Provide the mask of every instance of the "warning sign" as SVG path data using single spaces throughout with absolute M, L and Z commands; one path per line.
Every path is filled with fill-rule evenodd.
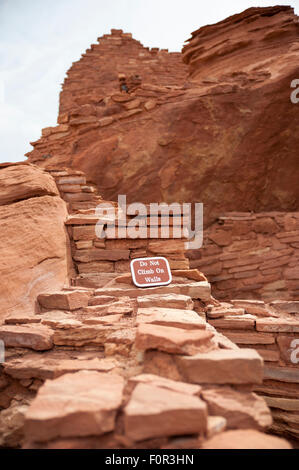
M 167 259 L 163 257 L 153 257 L 151 258 L 142 258 L 134 259 L 131 263 L 131 271 L 134 284 L 138 287 L 142 287 L 161 286 L 167 285 L 172 282 L 172 277 L 170 267 Z

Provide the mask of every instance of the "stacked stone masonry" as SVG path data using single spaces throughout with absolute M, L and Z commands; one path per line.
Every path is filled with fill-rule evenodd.
M 102 202 L 102 197 L 98 195 L 97 188 L 93 185 L 87 184 L 85 173 L 77 170 L 67 169 L 48 168 L 47 170 L 54 179 L 55 181 L 61 197 L 67 204 L 69 213 L 75 213 L 81 210 L 86 210 L 94 208 L 100 203 Z
M 83 104 L 99 103 L 105 97 L 115 91 L 115 83 L 118 83 L 118 73 L 124 74 L 128 77 L 138 74 L 143 82 L 147 82 L 157 86 L 182 86 L 187 76 L 187 68 L 182 62 L 180 53 L 169 53 L 168 50 L 156 48 L 151 49 L 143 46 L 140 42 L 132 38 L 132 35 L 119 30 L 111 30 L 111 34 L 106 34 L 98 39 L 98 44 L 94 44 L 82 55 L 80 60 L 72 65 L 63 84 L 60 102 L 60 116 Z
M 298 267 L 299 255 L 299 212 L 238 213 L 234 212 L 225 214 L 207 228 L 204 233 L 204 241 L 202 249 L 188 252 L 191 268 L 198 268 L 207 275 L 213 286 L 213 292 L 217 299 L 244 298 L 271 300 L 299 300 L 299 271 Z
M 211 303 L 210 286 L 206 281 L 192 283 L 184 278 L 176 284 L 158 288 L 137 290 L 132 286 L 120 283 L 97 289 L 67 288 L 63 291 L 43 294 L 38 297 L 40 313 L 22 318 L 10 316 L 0 328 L 0 338 L 6 343 L 7 357 L 1 371 L 1 406 L 0 423 L 3 430 L 1 445 L 8 446 L 21 445 L 26 448 L 197 448 L 209 445 L 211 438 L 226 438 L 226 432 L 245 429 L 242 446 L 246 446 L 247 432 L 254 432 L 260 439 L 259 447 L 266 446 L 267 439 L 272 448 L 291 448 L 285 440 L 266 436 L 261 432 L 268 429 L 272 422 L 271 414 L 264 400 L 251 391 L 263 381 L 263 360 L 256 351 L 239 348 L 205 321 L 203 306 Z
M 43 129 L 41 138 L 37 141 L 31 143 L 35 150 L 27 154 L 32 162 L 37 162 L 41 165 L 49 166 L 52 157 L 60 155 L 70 155 L 83 146 L 87 133 L 89 142 L 105 137 L 107 127 L 114 123 L 122 122 L 126 120 L 133 121 L 141 112 L 145 116 L 155 108 L 171 101 L 184 94 L 184 85 L 187 79 L 187 68 L 182 62 L 180 53 L 170 53 L 166 50 L 153 49 L 145 48 L 129 34 L 124 33 L 120 30 L 112 30 L 111 34 L 98 39 L 99 43 L 91 46 L 78 62 L 73 63 L 62 86 L 62 91 L 60 95 L 60 106 L 57 126 Z M 130 77 L 137 75 L 141 77 L 141 82 L 136 86 L 131 88 L 129 93 L 120 93 L 118 75 L 124 74 L 130 84 Z
M 223 302 L 218 306 L 211 306 L 207 308 L 207 318 L 210 324 L 241 348 L 251 348 L 259 353 L 264 358 L 264 379 L 262 384 L 255 388 L 256 392 L 264 398 L 271 410 L 274 421 L 271 430 L 278 433 L 286 433 L 295 439 L 299 439 L 299 371 L 298 367 L 299 361 L 299 301 L 276 300 L 268 303 L 260 300 L 247 300 L 238 299 Z
M 98 195 L 97 188 L 86 184 L 86 177 L 83 172 L 70 169 L 57 170 L 53 167 L 46 170 L 54 177 L 62 198 L 67 202 L 70 214 L 66 221 L 67 227 L 71 242 L 72 257 L 78 276 L 72 280 L 74 285 L 86 287 L 93 287 L 103 285 L 121 274 L 130 272 L 130 263 L 133 259 L 151 256 L 166 256 L 174 275 L 189 270 L 189 261 L 185 254 L 185 246 L 186 240 L 181 223 L 181 217 L 172 212 L 169 217 L 161 215 L 158 211 L 145 217 L 140 217 L 137 227 L 140 235 L 142 229 L 142 238 L 131 239 L 126 236 L 126 232 L 120 234 L 133 219 L 133 215 L 125 215 L 115 202 L 105 201 Z M 206 280 L 205 276 L 195 275 L 195 280 Z M 109 204 L 109 208 L 101 210 L 102 204 Z M 169 221 L 169 232 L 164 234 L 163 229 L 168 226 Z M 151 232 L 150 223 L 152 228 L 156 233 Z M 105 231 L 105 238 L 101 237 Z

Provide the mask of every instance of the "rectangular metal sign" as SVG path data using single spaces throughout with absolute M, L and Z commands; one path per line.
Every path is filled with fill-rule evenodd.
M 138 287 L 143 287 L 162 286 L 170 284 L 172 280 L 172 276 L 168 260 L 163 257 L 150 257 L 148 258 L 139 258 L 132 260 L 130 265 L 131 269 L 132 276 L 134 284 Z

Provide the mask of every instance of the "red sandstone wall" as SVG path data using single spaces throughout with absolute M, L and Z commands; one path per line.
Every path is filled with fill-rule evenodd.
M 191 268 L 198 268 L 207 276 L 213 287 L 213 293 L 218 299 L 239 298 L 254 298 L 266 300 L 279 299 L 299 299 L 299 271 L 298 267 L 299 255 L 299 213 L 270 212 L 266 213 L 228 213 L 221 217 L 204 231 L 204 243 L 202 248 L 188 252 Z

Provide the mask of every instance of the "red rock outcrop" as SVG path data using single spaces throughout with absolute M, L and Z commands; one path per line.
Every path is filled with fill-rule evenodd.
M 0 169 L 0 211 L 1 229 L 0 270 L 3 281 L 0 288 L 0 319 L 2 320 L 12 313 L 24 315 L 34 312 L 37 294 L 48 290 L 59 289 L 66 285 L 71 274 L 71 264 L 68 237 L 64 223 L 67 215 L 66 204 L 60 197 L 54 180 L 45 172 L 38 168 L 31 165 L 9 165 Z
M 106 36 L 72 67 L 61 94 L 61 108 L 57 127 L 43 130 L 43 138 L 33 144 L 35 149 L 29 154 L 29 160 L 43 166 L 62 164 L 86 171 L 89 180 L 97 184 L 104 198 L 114 199 L 120 194 L 127 194 L 130 201 L 199 201 L 204 203 L 206 218 L 210 220 L 222 211 L 233 210 L 296 210 L 298 206 L 298 173 L 296 137 L 298 124 L 298 109 L 290 100 L 291 82 L 298 74 L 299 38 L 298 20 L 291 7 L 271 7 L 267 8 L 253 8 L 213 25 L 202 28 L 194 33 L 188 45 L 184 46 L 182 56 L 189 68 L 191 76 L 188 82 L 179 54 L 173 55 L 160 51 L 145 51 L 138 43 L 118 32 Z M 128 73 L 140 73 L 143 82 L 130 94 L 118 92 L 117 72 L 124 71 Z M 127 63 L 122 62 L 123 53 Z

